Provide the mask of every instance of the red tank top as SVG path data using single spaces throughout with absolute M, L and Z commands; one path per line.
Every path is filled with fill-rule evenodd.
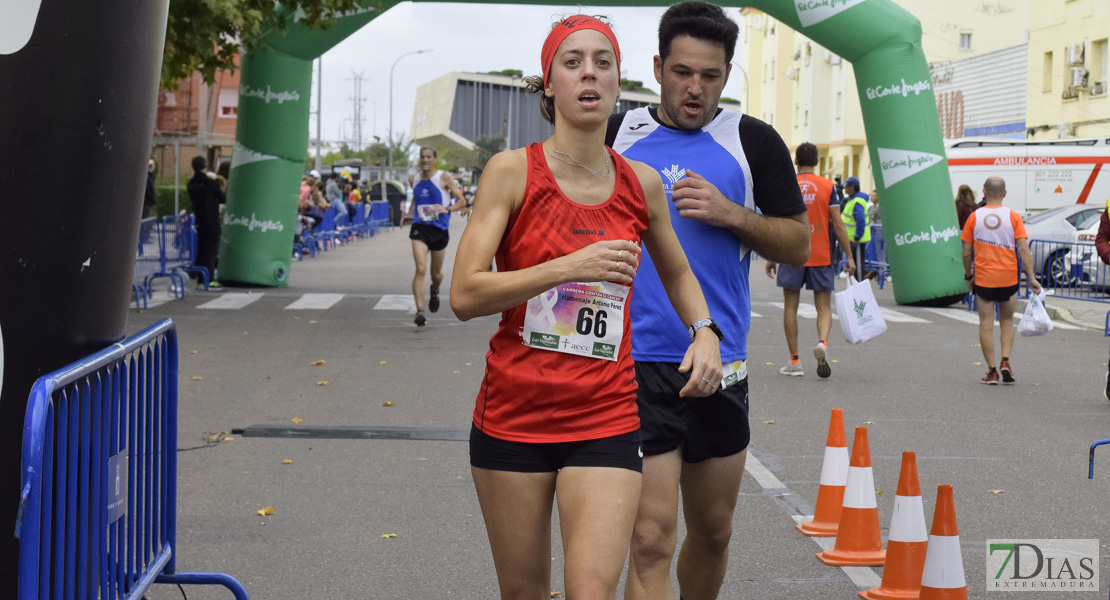
M 541 443 L 580 441 L 628 433 L 639 428 L 636 401 L 636 387 L 631 349 L 631 330 L 626 301 L 623 313 L 624 332 L 615 361 L 587 357 L 524 346 L 522 336 L 527 303 L 503 312 L 499 328 L 490 341 L 486 370 L 472 419 L 476 428 L 495 438 L 518 442 Z M 609 150 L 615 166 L 616 187 L 611 198 L 596 206 L 579 205 L 563 195 L 550 171 L 540 143 L 528 146 L 528 179 L 522 203 L 510 219 L 495 256 L 499 272 L 524 269 L 571 253 L 600 240 L 630 240 L 638 245 L 649 221 L 643 190 L 632 168 L 617 154 Z
M 807 209 L 811 232 L 810 256 L 804 267 L 827 266 L 831 264 L 830 251 L 830 199 L 833 193 L 834 185 L 832 181 L 818 175 L 809 173 L 797 174 L 797 178 Z

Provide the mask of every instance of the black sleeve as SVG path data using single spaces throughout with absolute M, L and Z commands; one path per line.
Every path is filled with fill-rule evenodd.
M 206 182 L 213 197 L 217 199 L 219 204 L 226 204 L 226 196 L 217 181 L 210 179 Z
M 739 127 L 739 137 L 751 170 L 755 204 L 764 215 L 783 217 L 796 215 L 807 211 L 804 201 L 802 197 L 788 147 L 776 131 L 769 124 L 748 115 L 742 115 Z
M 611 115 L 608 121 L 605 141 L 605 145 L 611 147 L 615 141 L 619 128 L 627 113 L 622 112 L 617 114 Z
M 147 178 L 144 199 L 144 206 L 153 206 L 157 204 L 157 196 L 153 180 L 153 178 L 148 176 Z

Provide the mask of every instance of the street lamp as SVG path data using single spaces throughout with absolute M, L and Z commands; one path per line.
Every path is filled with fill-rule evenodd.
M 389 146 L 388 167 L 393 168 L 393 155 L 395 148 L 395 142 L 393 136 L 393 113 L 392 109 L 393 103 L 392 87 L 394 70 L 398 62 L 403 58 L 410 55 L 431 52 L 429 49 L 413 51 L 403 54 L 396 59 L 391 67 L 389 89 Z

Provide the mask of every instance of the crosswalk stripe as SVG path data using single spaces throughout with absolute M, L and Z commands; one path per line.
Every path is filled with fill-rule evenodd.
M 416 311 L 415 302 L 412 295 L 398 294 L 385 294 L 378 303 L 374 306 L 374 310 L 388 310 L 411 311 Z
M 879 308 L 884 318 L 887 322 L 918 323 L 930 323 L 930 321 L 923 319 L 881 306 Z
M 977 313 L 968 311 L 960 308 L 924 308 L 923 310 L 937 315 L 964 322 L 974 324 L 979 324 Z
M 196 307 L 200 309 L 234 310 L 243 308 L 255 302 L 265 295 L 264 293 L 251 293 L 232 292 L 225 293 L 218 297 Z
M 325 310 L 331 308 L 344 297 L 344 294 L 326 293 L 306 293 L 297 300 L 284 308 L 287 310 Z
M 809 319 L 816 319 L 817 315 L 816 306 L 812 304 L 803 303 L 799 303 L 798 312 L 798 317 Z M 785 311 L 785 305 L 781 302 L 771 302 L 769 304 Z M 833 310 L 833 318 L 838 320 L 838 317 Z

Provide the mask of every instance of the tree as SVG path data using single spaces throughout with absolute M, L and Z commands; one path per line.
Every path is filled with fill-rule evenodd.
M 621 90 L 625 91 L 645 93 L 647 94 L 658 95 L 654 91 L 643 86 L 643 82 L 638 80 L 632 80 L 623 78 L 620 80 L 621 84 Z
M 479 171 L 483 169 L 488 161 L 497 153 L 504 149 L 506 140 L 504 134 L 497 133 L 495 134 L 478 137 L 473 141 L 476 147 L 477 157 L 477 167 Z
M 523 71 L 518 69 L 506 69 L 499 71 L 491 71 L 486 74 L 506 76 L 510 77 L 523 78 Z
M 284 0 L 280 4 L 271 0 L 170 0 L 165 47 L 162 66 L 162 86 L 175 89 L 178 81 L 192 75 L 193 71 L 199 71 L 208 84 L 213 84 L 218 71 L 235 69 L 235 59 L 242 49 L 251 50 L 265 45 L 264 37 L 273 30 L 285 31 L 292 15 L 296 15 L 299 22 L 310 28 L 328 28 L 338 16 L 372 3 L 368 0 Z

